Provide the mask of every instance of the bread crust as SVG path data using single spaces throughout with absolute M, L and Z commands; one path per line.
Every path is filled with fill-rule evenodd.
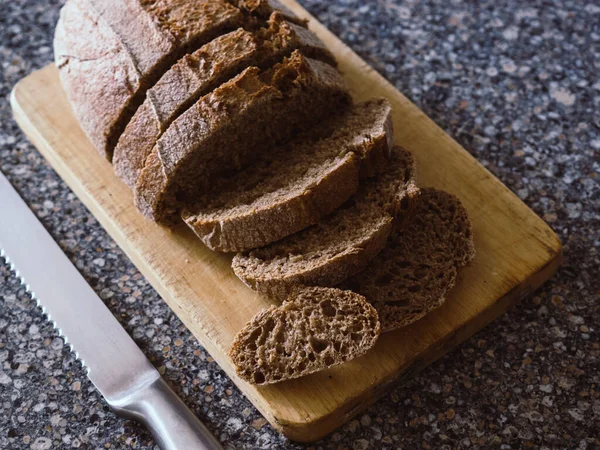
M 87 0 L 69 0 L 61 10 L 55 33 L 54 44 L 55 63 L 59 71 L 61 82 L 74 113 L 90 141 L 101 154 L 108 158 L 109 154 L 107 149 L 112 125 L 117 122 L 124 108 L 126 108 L 135 92 L 142 87 L 142 77 L 123 44 L 114 32 L 91 6 Z

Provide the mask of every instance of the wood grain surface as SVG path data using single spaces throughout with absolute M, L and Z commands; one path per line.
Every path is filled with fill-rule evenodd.
M 271 386 L 256 388 L 237 378 L 227 352 L 235 334 L 249 319 L 270 303 L 251 292 L 237 279 L 230 268 L 230 257 L 210 252 L 184 225 L 172 231 L 158 227 L 138 213 L 133 205 L 131 192 L 113 173 L 110 164 L 94 150 L 72 114 L 59 82 L 56 68 L 51 65 L 26 77 L 14 89 L 11 100 L 16 120 L 32 142 L 91 211 L 178 316 L 271 424 L 293 440 L 315 441 L 350 419 L 388 390 L 390 384 L 405 380 L 489 323 L 524 296 L 528 295 L 552 275 L 560 263 L 561 243 L 549 227 L 499 181 L 414 105 L 296 3 L 286 0 L 286 4 L 299 15 L 310 19 L 310 26 L 333 51 L 356 99 L 361 100 L 376 96 L 386 96 L 393 105 L 396 142 L 414 153 L 418 163 L 419 185 L 445 189 L 461 198 L 472 219 L 477 255 L 473 264 L 461 272 L 458 283 L 444 306 L 412 326 L 382 336 L 373 350 L 357 360 L 317 374 Z

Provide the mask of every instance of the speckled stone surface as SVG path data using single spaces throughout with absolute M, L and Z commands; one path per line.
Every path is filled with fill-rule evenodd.
M 545 287 L 404 386 L 394 390 L 350 423 L 308 449 L 491 448 L 592 449 L 600 445 L 599 305 L 600 289 L 600 6 L 592 0 L 499 1 L 373 0 L 301 1 L 305 6 L 452 135 L 554 228 L 565 244 L 565 262 L 555 277 Z M 8 101 L 10 89 L 22 77 L 52 60 L 51 40 L 60 5 L 58 0 L 2 0 L 0 19 L 0 167 L 75 264 L 151 360 L 228 449 L 307 448 L 286 441 L 270 427 L 184 327 L 85 208 L 22 135 L 12 119 Z M 84 448 L 89 449 L 155 448 L 150 435 L 141 428 L 112 414 L 73 358 L 6 266 L 0 263 L 0 449 Z

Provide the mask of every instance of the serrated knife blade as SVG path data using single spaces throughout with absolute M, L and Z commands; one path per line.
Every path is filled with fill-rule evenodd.
M 22 282 L 85 368 L 90 379 L 117 414 L 142 422 L 150 429 L 160 447 L 166 450 L 208 449 L 223 449 L 206 428 L 175 394 L 66 256 L 11 185 L 0 171 L 0 254 Z

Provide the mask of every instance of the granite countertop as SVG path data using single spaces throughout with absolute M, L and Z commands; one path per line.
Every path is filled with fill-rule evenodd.
M 600 286 L 600 6 L 592 0 L 501 1 L 371 0 L 300 1 L 303 5 L 401 90 L 552 226 L 564 243 L 565 261 L 555 277 L 543 288 L 401 388 L 396 389 L 346 425 L 309 449 L 513 448 L 590 449 L 600 445 L 600 319 L 599 308 Z M 228 449 L 307 448 L 287 441 L 270 427 L 175 316 L 87 210 L 25 138 L 11 117 L 8 99 L 11 88 L 22 77 L 52 61 L 51 38 L 61 2 L 57 0 L 3 1 L 0 19 L 0 167 L 75 264 L 151 360 Z M 86 448 L 91 449 L 156 448 L 150 435 L 135 424 L 118 418 L 108 408 L 78 364 L 4 263 L 0 263 L 0 449 Z

